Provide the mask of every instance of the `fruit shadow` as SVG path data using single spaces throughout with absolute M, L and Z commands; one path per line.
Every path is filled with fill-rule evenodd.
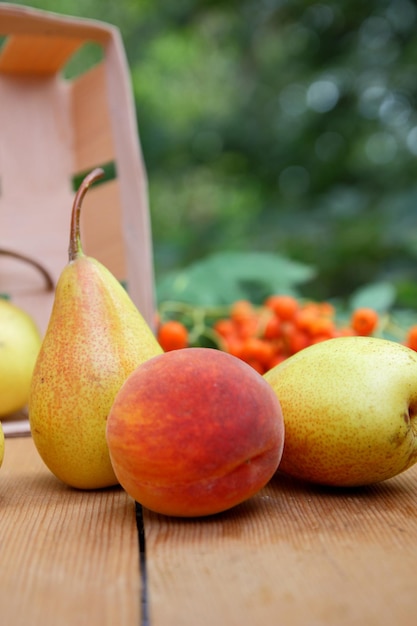
M 67 508 L 75 506 L 87 506 L 91 500 L 109 501 L 111 507 L 115 506 L 118 499 L 126 505 L 131 506 L 130 499 L 127 495 L 121 496 L 124 492 L 120 485 L 116 485 L 99 489 L 84 490 L 72 487 L 64 483 L 52 474 L 44 471 L 38 472 L 27 472 L 19 477 L 19 489 L 7 489 L 0 493 L 0 504 L 2 508 L 20 506 L 22 502 L 31 507 L 51 507 L 61 506 Z
M 309 526 L 310 530 L 315 529 L 319 532 L 323 530 L 362 534 L 366 528 L 384 526 L 393 530 L 401 530 L 404 524 L 416 529 L 417 517 L 415 472 L 409 471 L 387 480 L 363 486 L 341 487 L 313 484 L 290 477 L 278 472 L 266 488 L 275 503 L 284 503 L 284 520 L 289 524 L 300 528 Z
M 74 497 L 80 496 L 84 496 L 87 494 L 101 494 L 115 492 L 120 492 L 123 488 L 118 484 L 106 487 L 94 489 L 85 489 L 73 487 L 64 483 L 51 473 L 44 473 L 28 477 L 28 479 L 33 487 L 38 488 L 42 492 L 49 491 L 47 492 L 58 494 L 74 494 Z
M 300 496 L 313 496 L 338 499 L 346 497 L 352 497 L 370 500 L 381 498 L 399 497 L 402 494 L 409 494 L 410 490 L 410 486 L 404 479 L 404 475 L 400 475 L 396 477 L 383 481 L 366 485 L 358 486 L 333 486 L 313 483 L 292 477 L 278 471 L 271 480 L 267 487 L 278 497 L 283 495 Z
M 306 532 L 312 537 L 323 532 L 333 531 L 350 534 L 361 534 L 368 526 L 370 521 L 384 518 L 391 527 L 396 526 L 406 517 L 414 525 L 413 519 L 417 521 L 416 490 L 413 485 L 416 481 L 410 477 L 400 476 L 375 484 L 357 487 L 334 487 L 304 482 L 278 472 L 267 485 L 255 495 L 235 507 L 209 516 L 193 517 L 177 517 L 161 515 L 144 508 L 143 513 L 145 532 L 152 531 L 151 535 L 160 539 L 173 533 L 177 536 L 181 535 L 187 543 L 204 531 L 206 539 L 232 538 L 236 540 L 244 540 L 247 546 L 256 536 L 256 542 L 281 540 L 284 535 L 295 537 L 298 532 L 301 536 Z

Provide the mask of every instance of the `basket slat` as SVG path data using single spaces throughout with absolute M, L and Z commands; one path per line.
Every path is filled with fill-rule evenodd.
M 79 18 L 72 16 L 67 16 L 49 11 L 38 10 L 25 6 L 2 2 L 0 6 L 0 34 L 5 35 L 15 34 L 48 36 L 55 35 L 62 37 L 72 37 L 99 42 L 105 45 L 117 30 L 114 26 L 98 20 Z
M 72 121 L 74 133 L 74 172 L 81 172 L 114 160 L 115 152 L 107 94 L 106 75 L 103 64 L 99 64 L 80 76 L 71 83 L 72 109 Z
M 85 253 L 96 258 L 107 267 L 111 269 L 112 273 L 121 281 L 125 280 L 127 271 L 123 246 L 122 219 L 120 205 L 120 187 L 117 180 L 113 180 L 92 188 L 85 197 L 83 209 L 81 216 L 81 223 L 83 246 Z M 99 223 L 101 228 L 96 228 Z
M 61 69 L 69 59 L 80 47 L 83 43 L 83 39 L 69 38 L 65 38 L 54 36 L 45 37 L 28 35 L 17 35 L 8 38 L 3 47 L 0 56 L 0 71 L 4 74 L 41 76 L 53 75 Z

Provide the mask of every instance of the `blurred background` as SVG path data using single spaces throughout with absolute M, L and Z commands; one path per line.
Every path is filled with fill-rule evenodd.
M 108 21 L 120 28 L 131 72 L 141 143 L 148 175 L 157 282 L 219 252 L 276 254 L 315 269 L 300 288 L 304 296 L 320 300 L 345 298 L 363 286 L 391 285 L 397 306 L 417 310 L 417 4 L 408 0 L 332 0 L 317 2 L 298 0 L 117 0 L 34 0 L 15 4 Z M 73 65 L 93 63 L 98 51 L 93 48 L 74 60 Z

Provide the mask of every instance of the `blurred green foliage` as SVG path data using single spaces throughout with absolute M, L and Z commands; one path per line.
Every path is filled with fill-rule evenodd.
M 200 306 L 230 305 L 239 300 L 246 299 L 259 305 L 271 294 L 283 293 L 298 296 L 300 286 L 315 275 L 315 269 L 305 265 L 274 254 L 254 252 L 220 252 L 212 254 L 203 260 L 192 263 L 183 270 L 168 274 L 163 280 L 159 281 L 157 294 L 159 302 L 174 301 L 179 301 Z
M 141 142 L 148 173 L 157 280 L 163 280 L 172 270 L 180 270 L 215 253 L 267 251 L 317 269 L 314 277 L 299 287 L 304 295 L 318 299 L 345 298 L 366 284 L 390 284 L 395 290 L 397 306 L 417 309 L 417 82 L 414 75 L 417 62 L 417 5 L 409 0 L 323 0 L 317 3 L 305 0 L 178 0 L 172 3 L 161 0 L 36 0 L 20 4 L 109 21 L 121 29 L 131 71 Z M 89 51 L 91 63 L 97 51 Z

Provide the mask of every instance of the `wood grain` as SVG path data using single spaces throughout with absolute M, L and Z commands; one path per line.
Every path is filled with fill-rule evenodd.
M 0 535 L 1 564 L 0 569 L 0 593 L 1 623 L 16 626 L 99 626 L 138 626 L 140 622 L 140 591 L 138 546 L 134 502 L 119 488 L 90 492 L 73 490 L 60 483 L 46 468 L 37 453 L 31 438 L 6 439 L 5 458 L 0 473 L 0 508 L 1 512 Z
M 281 623 L 290 626 L 357 626 L 414 625 L 417 608 L 415 578 L 417 515 L 417 466 L 393 479 L 367 488 L 340 490 L 307 486 L 278 474 L 256 497 L 223 514 L 199 519 L 174 519 L 144 510 L 149 613 L 151 626 L 201 626 L 271 624 Z M 99 625 L 139 626 L 141 616 L 138 541 L 133 501 L 119 488 L 85 493 L 65 487 L 50 474 L 41 461 L 30 437 L 6 440 L 6 456 L 0 472 L 1 547 L 0 600 L 3 624 L 43 626 Z
M 219 626 L 251 626 L 255 624 L 283 624 L 291 626 L 357 625 L 376 626 L 392 625 L 411 626 L 416 625 L 417 597 L 415 589 L 415 570 L 417 558 L 417 466 L 398 477 L 371 487 L 341 491 L 303 485 L 283 476 L 276 476 L 260 494 L 233 510 L 210 518 L 190 520 L 169 518 L 145 511 L 145 523 L 150 614 L 152 626 Z

